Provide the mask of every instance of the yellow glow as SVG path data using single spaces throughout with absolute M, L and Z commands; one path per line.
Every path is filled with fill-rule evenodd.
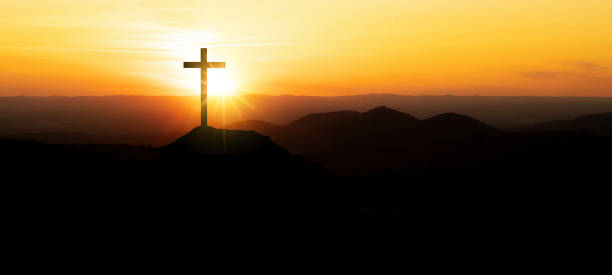
M 231 96 L 235 95 L 236 89 L 236 82 L 230 77 L 228 72 L 223 69 L 209 69 L 208 72 L 208 94 L 212 96 Z
M 209 111 L 208 109 L 209 122 L 213 127 L 226 128 L 228 120 L 230 116 L 230 121 L 235 121 L 237 117 L 240 121 L 247 118 L 243 116 L 244 112 L 253 112 L 254 110 L 249 102 L 239 94 L 236 93 L 232 95 L 214 96 L 208 97 L 208 103 Z

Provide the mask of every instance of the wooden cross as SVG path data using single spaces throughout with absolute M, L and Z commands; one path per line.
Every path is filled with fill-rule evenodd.
M 207 48 L 201 48 L 201 58 L 200 62 L 184 62 L 184 68 L 201 68 L 201 127 L 207 127 L 207 68 L 225 68 L 225 62 L 207 62 Z

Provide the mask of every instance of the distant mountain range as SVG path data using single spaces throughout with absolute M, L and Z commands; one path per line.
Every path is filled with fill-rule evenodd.
M 581 116 L 570 120 L 561 120 L 539 123 L 530 127 L 527 127 L 523 130 L 552 131 L 583 131 L 590 132 L 602 135 L 612 136 L 612 112 L 609 113 L 595 114 Z
M 267 122 L 255 120 L 243 121 L 228 125 L 228 129 L 243 129 L 259 131 L 265 134 L 278 134 L 282 132 L 295 132 L 299 134 L 311 134 L 326 131 L 325 134 L 339 134 L 373 132 L 392 134 L 433 135 L 459 135 L 490 134 L 500 132 L 495 128 L 470 117 L 452 113 L 447 113 L 423 120 L 418 119 L 408 114 L 394 110 L 385 106 L 381 106 L 363 113 L 352 111 L 341 111 L 325 113 L 310 114 L 283 126 L 275 125 Z M 453 129 L 448 128 L 450 125 Z
M 480 159 L 472 159 L 477 152 L 484 154 L 481 158 L 488 158 L 492 154 L 504 154 L 523 143 L 546 142 L 542 135 L 552 135 L 539 132 L 562 132 L 586 130 L 599 134 L 609 133 L 611 126 L 609 114 L 591 115 L 570 121 L 539 124 L 529 128 L 529 132 L 506 132 L 464 115 L 448 113 L 421 120 L 410 115 L 384 106 L 380 106 L 366 112 L 344 111 L 310 114 L 285 125 L 276 125 L 261 121 L 244 121 L 229 125 L 228 129 L 252 130 L 268 136 L 277 143 L 292 152 L 324 165 L 334 172 L 345 173 L 372 173 L 391 170 L 400 171 L 422 171 L 430 169 L 453 169 Z M 459 159 L 471 160 L 463 163 Z M 453 158 L 459 163 L 452 163 Z
M 87 97 L 0 97 L 0 137 L 7 137 L 56 143 L 101 143 L 163 146 L 199 125 L 199 96 L 91 96 Z M 209 125 L 221 129 L 232 123 L 248 120 L 260 120 L 279 125 L 285 125 L 313 113 L 326 113 L 342 110 L 365 112 L 381 105 L 412 115 L 419 120 L 446 113 L 454 113 L 468 116 L 503 130 L 519 128 L 554 120 L 567 120 L 587 114 L 612 112 L 612 98 L 532 97 L 445 96 L 415 96 L 384 94 L 363 95 L 330 97 L 247 95 L 222 101 L 210 98 L 209 114 Z

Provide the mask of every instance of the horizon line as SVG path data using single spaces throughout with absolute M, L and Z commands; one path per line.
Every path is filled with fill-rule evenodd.
M 307 97 L 330 98 L 346 97 L 367 96 L 391 96 L 414 97 L 485 97 L 492 98 L 496 97 L 499 98 L 503 97 L 508 98 L 569 98 L 573 98 L 612 99 L 612 96 L 550 96 L 528 95 L 452 95 L 454 94 L 439 95 L 419 94 L 421 95 L 407 94 L 383 93 L 370 93 L 360 94 L 338 95 L 329 96 L 313 95 L 287 94 L 279 94 L 271 95 L 259 93 L 245 93 L 230 96 L 228 97 L 243 96 L 258 96 L 281 97 Z M 0 98 L 69 98 L 92 97 L 198 97 L 201 95 L 173 94 L 146 95 L 140 94 L 109 94 L 105 95 L 26 95 L 4 96 L 0 96 Z M 211 95 L 209 97 L 223 97 L 225 96 Z

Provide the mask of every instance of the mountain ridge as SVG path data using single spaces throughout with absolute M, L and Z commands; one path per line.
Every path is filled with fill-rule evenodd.
M 337 111 L 325 113 L 317 113 L 304 116 L 294 121 L 284 125 L 274 125 L 274 131 L 280 131 L 290 129 L 292 130 L 299 129 L 303 131 L 304 129 L 313 130 L 313 128 L 331 128 L 334 130 L 345 128 L 353 128 L 355 130 L 364 126 L 377 128 L 390 127 L 394 130 L 403 127 L 405 128 L 400 130 L 412 130 L 416 129 L 423 130 L 434 128 L 438 128 L 443 129 L 451 124 L 470 127 L 466 133 L 472 132 L 476 134 L 488 134 L 502 132 L 496 128 L 471 117 L 454 113 L 445 113 L 421 120 L 409 114 L 389 108 L 385 106 L 379 106 L 365 112 L 349 111 Z M 257 120 L 243 121 L 228 125 L 226 129 L 247 130 L 254 130 L 254 128 L 260 128 L 265 131 L 270 129 L 273 124 Z M 266 125 L 266 127 L 261 127 L 261 125 Z
M 400 160 L 406 156 L 422 154 L 423 150 L 436 150 L 436 143 L 442 148 L 452 144 L 499 135 L 504 132 L 470 117 L 449 113 L 422 120 L 416 118 L 408 114 L 384 106 L 380 106 L 365 112 L 345 111 L 311 114 L 285 125 L 279 126 L 272 131 L 262 132 L 261 134 L 268 136 L 276 143 L 294 153 L 305 157 L 316 163 L 338 164 L 342 165 L 353 162 L 352 167 L 362 166 L 364 171 L 372 168 L 383 167 L 382 163 L 386 163 L 394 168 L 409 165 L 407 161 Z M 228 125 L 228 129 L 254 130 L 248 123 Z M 393 163 L 387 163 L 384 159 L 389 160 L 394 159 Z M 270 129 L 259 128 L 264 131 Z M 362 163 L 371 163 L 366 166 Z
M 267 137 L 253 131 L 239 130 L 228 130 L 218 129 L 211 127 L 197 127 L 192 130 L 172 143 L 157 149 L 164 154 L 197 155 L 279 155 L 288 156 L 289 154 L 286 150 L 278 146 Z
M 553 131 L 585 131 L 608 136 L 612 136 L 612 112 L 608 112 L 606 113 L 590 114 L 581 116 L 568 120 L 558 120 L 540 123 L 527 127 L 526 130 Z

